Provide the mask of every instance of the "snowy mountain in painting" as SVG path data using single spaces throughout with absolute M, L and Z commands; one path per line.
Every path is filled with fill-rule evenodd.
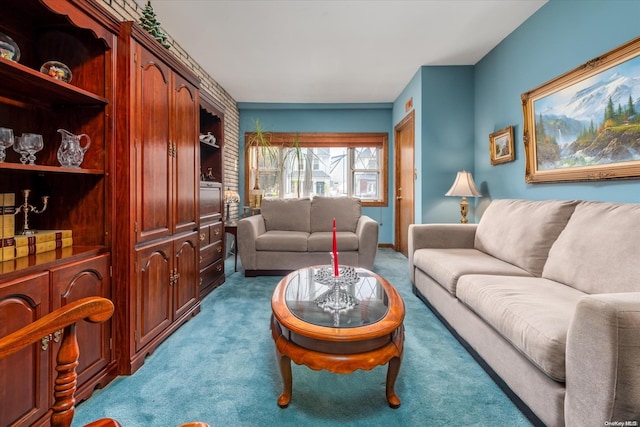
M 570 98 L 566 104 L 559 105 L 555 105 L 551 108 L 546 108 L 538 112 L 545 116 L 565 117 L 580 121 L 587 125 L 592 121 L 597 124 L 603 122 L 604 112 L 610 98 L 616 108 L 620 105 L 624 107 L 628 105 L 629 96 L 631 96 L 637 112 L 640 105 L 640 77 L 623 76 L 615 72 L 610 78 L 605 81 L 599 81 L 586 88 L 578 91 Z

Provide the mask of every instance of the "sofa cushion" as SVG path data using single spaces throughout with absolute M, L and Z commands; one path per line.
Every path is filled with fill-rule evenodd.
M 273 251 L 296 252 L 307 252 L 307 240 L 309 236 L 309 233 L 297 231 L 293 231 L 271 230 L 273 231 L 268 231 L 258 236 L 255 241 L 256 250 L 261 251 Z
M 324 251 L 328 253 L 332 251 L 333 236 L 333 232 L 314 232 L 308 237 L 307 247 L 309 252 L 320 252 Z M 337 244 L 338 252 L 343 251 L 357 251 L 359 242 L 356 233 L 340 231 L 336 233 L 337 237 Z
M 543 277 L 558 281 L 590 294 L 640 291 L 640 286 L 638 262 L 640 258 L 640 204 L 625 204 L 594 202 L 580 202 L 567 225 L 551 248 L 548 260 L 544 268 Z
M 361 203 L 360 199 L 349 197 L 318 197 L 313 198 L 311 202 L 311 232 L 314 233 L 320 231 L 331 232 L 333 219 L 336 218 L 336 227 L 337 231 L 344 231 L 355 232 L 358 221 L 361 215 Z
M 526 270 L 535 276 L 540 276 L 544 267 L 551 246 L 565 226 L 578 202 L 574 201 L 536 201 L 504 199 L 492 201 L 484 213 L 478 225 L 475 238 L 475 248 Z
M 266 198 L 262 200 L 261 209 L 261 213 L 265 222 L 265 227 L 267 231 L 276 230 L 310 232 L 310 218 L 311 202 L 309 198 L 301 199 L 290 199 Z
M 549 377 L 558 381 L 565 381 L 565 353 L 567 332 L 578 301 L 585 294 L 566 285 L 542 278 L 481 275 L 467 275 L 460 278 L 457 288 L 457 295 L 460 300 L 495 329 L 499 333 L 545 373 Z
M 461 276 L 467 274 L 485 274 L 500 275 L 531 276 L 528 272 L 513 265 L 498 259 L 476 249 L 437 249 L 423 248 L 415 251 L 413 260 L 415 267 L 426 273 L 452 294 L 456 295 L 456 285 Z

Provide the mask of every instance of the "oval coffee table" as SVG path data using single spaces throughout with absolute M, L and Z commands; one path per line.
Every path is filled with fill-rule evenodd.
M 357 304 L 352 308 L 341 310 L 322 308 L 315 302 L 330 289 L 330 285 L 319 283 L 317 274 L 327 266 L 321 266 L 297 270 L 284 277 L 275 288 L 272 298 L 272 310 L 271 329 L 283 382 L 283 391 L 278 400 L 278 405 L 285 409 L 291 401 L 292 391 L 291 361 L 315 370 L 325 369 L 333 373 L 348 374 L 358 369 L 369 370 L 388 363 L 386 382 L 386 397 L 390 407 L 398 408 L 401 402 L 394 389 L 402 358 L 404 337 L 403 321 L 405 313 L 404 302 L 398 292 L 387 280 L 368 270 L 357 268 L 358 282 L 342 287 L 357 299 Z

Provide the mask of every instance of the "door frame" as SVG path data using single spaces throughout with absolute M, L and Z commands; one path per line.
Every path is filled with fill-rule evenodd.
M 400 248 L 400 236 L 401 232 L 400 215 L 400 209 L 398 209 L 398 192 L 400 180 L 400 171 L 402 170 L 400 151 L 400 145 L 398 142 L 400 132 L 409 126 L 413 126 L 412 132 L 413 136 L 413 140 L 411 146 L 411 168 L 413 171 L 413 180 L 414 178 L 413 190 L 414 194 L 411 195 L 411 223 L 415 222 L 415 181 L 416 177 L 415 160 L 415 110 L 411 110 L 394 128 L 394 149 L 395 163 L 394 167 L 395 171 L 394 176 L 394 207 L 395 227 L 394 250 L 399 252 Z

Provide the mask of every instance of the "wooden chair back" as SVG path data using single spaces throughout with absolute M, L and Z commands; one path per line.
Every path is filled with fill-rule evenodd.
M 76 333 L 76 323 L 82 320 L 94 323 L 101 323 L 106 321 L 112 316 L 114 309 L 113 303 L 109 299 L 98 297 L 87 297 L 66 305 L 46 315 L 32 323 L 0 339 L 0 360 L 28 346 L 41 341 L 42 337 L 46 336 L 60 330 L 64 330 L 62 342 L 57 354 L 56 365 L 57 376 L 54 387 L 54 395 L 55 401 L 51 409 L 51 417 L 50 421 L 52 427 L 70 427 L 75 411 L 75 395 L 77 380 L 77 374 L 75 370 L 78 365 L 79 349 Z M 100 419 L 88 425 L 92 427 L 121 427 L 117 421 L 110 419 Z

